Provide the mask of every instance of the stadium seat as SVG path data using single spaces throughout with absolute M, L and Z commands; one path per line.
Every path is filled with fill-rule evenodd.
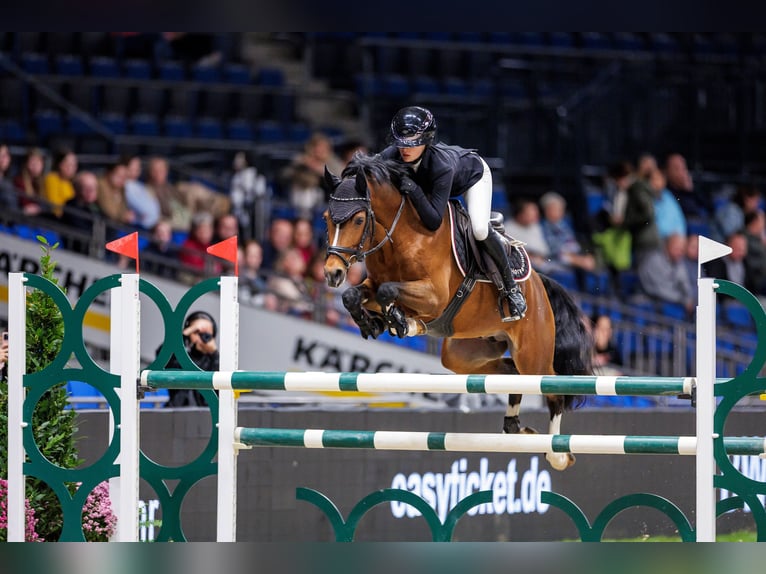
M 49 74 L 49 65 L 47 56 L 45 54 L 28 52 L 21 55 L 21 66 L 24 71 L 30 74 L 34 75 Z
M 163 114 L 165 105 L 165 89 L 152 85 L 143 85 L 136 88 L 135 93 L 135 112 L 161 116 Z
M 182 81 L 186 79 L 186 72 L 183 63 L 171 60 L 165 60 L 157 63 L 157 74 L 160 79 L 167 81 Z
M 80 117 L 72 115 L 68 115 L 66 119 L 66 130 L 69 134 L 80 135 L 90 134 L 94 132 L 93 128 L 89 125 Z
M 75 380 L 67 382 L 66 386 L 69 397 L 69 404 L 67 408 L 76 410 L 85 409 L 95 409 L 109 407 L 106 399 L 101 392 L 91 385 L 85 382 Z
M 204 117 L 197 120 L 196 131 L 197 138 L 198 137 L 209 139 L 221 139 L 223 136 L 223 128 L 220 120 L 209 117 Z
M 227 125 L 226 132 L 227 137 L 230 139 L 246 141 L 252 141 L 254 138 L 254 132 L 248 120 L 241 118 L 236 118 L 229 121 Z
M 163 121 L 163 134 L 168 137 L 179 138 L 185 138 L 192 137 L 193 133 L 191 122 L 187 117 L 174 115 L 170 115 L 165 117 Z
M 255 125 L 256 139 L 262 143 L 274 143 L 286 140 L 282 126 L 276 122 L 267 120 L 263 121 L 259 122 Z
M 221 71 L 218 66 L 207 64 L 197 64 L 192 67 L 191 76 L 194 81 L 206 83 L 215 83 L 220 81 L 221 77 Z
M 441 90 L 440 85 L 434 77 L 425 75 L 417 75 L 411 79 L 411 90 L 413 94 L 413 97 L 418 97 L 439 94 Z
M 63 129 L 63 122 L 61 114 L 59 111 L 50 109 L 43 109 L 35 112 L 34 117 L 35 127 L 39 137 L 45 139 L 51 134 L 60 133 Z
M 151 67 L 148 61 L 140 59 L 126 59 L 123 64 L 123 72 L 125 77 L 133 79 L 151 79 Z
M 120 70 L 115 58 L 101 56 L 92 58 L 89 63 L 90 73 L 91 76 L 101 78 L 116 78 L 120 77 Z
M 256 75 L 256 83 L 263 86 L 282 87 L 285 82 L 283 73 L 281 69 L 275 68 L 264 67 L 259 69 Z
M 99 117 L 99 120 L 112 132 L 117 135 L 122 135 L 127 133 L 127 122 L 124 115 L 117 113 L 105 113 Z
M 228 64 L 224 64 L 222 72 L 223 72 L 223 77 L 225 81 L 232 84 L 245 85 L 249 84 L 251 81 L 251 76 L 249 68 L 242 64 L 230 63 Z
M 136 114 L 130 118 L 130 129 L 132 134 L 143 136 L 158 136 L 160 131 L 158 122 L 156 117 L 145 114 Z
M 83 64 L 80 57 L 72 54 L 61 54 L 55 57 L 55 69 L 57 74 L 69 76 L 82 76 L 84 72 Z
M 383 95 L 393 98 L 404 98 L 408 96 L 410 92 L 409 82 L 405 76 L 398 74 L 389 74 L 382 77 L 381 81 L 382 85 Z

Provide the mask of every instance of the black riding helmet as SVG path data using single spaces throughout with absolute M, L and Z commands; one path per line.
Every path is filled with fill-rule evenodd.
M 422 145 L 427 145 L 433 142 L 435 138 L 437 126 L 436 121 L 432 113 L 428 110 L 422 107 L 416 106 L 404 107 L 396 113 L 391 122 L 391 135 L 392 141 L 398 148 L 414 147 Z

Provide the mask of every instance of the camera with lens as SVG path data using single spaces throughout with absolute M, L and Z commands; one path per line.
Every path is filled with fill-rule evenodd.
M 200 338 L 204 343 L 208 343 L 213 337 L 213 335 L 209 333 L 205 332 L 199 332 L 198 334 Z

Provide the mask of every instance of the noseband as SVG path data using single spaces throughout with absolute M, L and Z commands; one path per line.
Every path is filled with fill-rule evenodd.
M 365 198 L 342 198 L 331 196 L 329 201 L 363 201 L 366 214 L 365 226 L 358 245 L 354 248 L 330 245 L 329 236 L 327 241 L 328 245 L 325 261 L 332 255 L 337 256 L 348 270 L 353 261 L 363 262 L 366 257 L 378 251 L 388 242 L 393 243 L 392 235 L 402 214 L 405 203 L 405 196 L 401 195 L 401 201 L 389 231 L 381 224 L 386 236 L 376 245 L 365 251 L 364 246 L 368 241 L 374 238 L 376 219 L 371 203 L 371 199 L 368 190 Z M 337 224 L 336 233 L 344 223 L 352 218 L 359 210 L 343 222 Z M 348 259 L 344 255 L 349 255 Z

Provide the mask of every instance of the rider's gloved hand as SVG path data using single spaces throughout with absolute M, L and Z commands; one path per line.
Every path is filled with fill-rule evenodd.
M 408 176 L 402 176 L 400 187 L 400 192 L 404 195 L 408 195 L 419 188 L 418 184 Z

